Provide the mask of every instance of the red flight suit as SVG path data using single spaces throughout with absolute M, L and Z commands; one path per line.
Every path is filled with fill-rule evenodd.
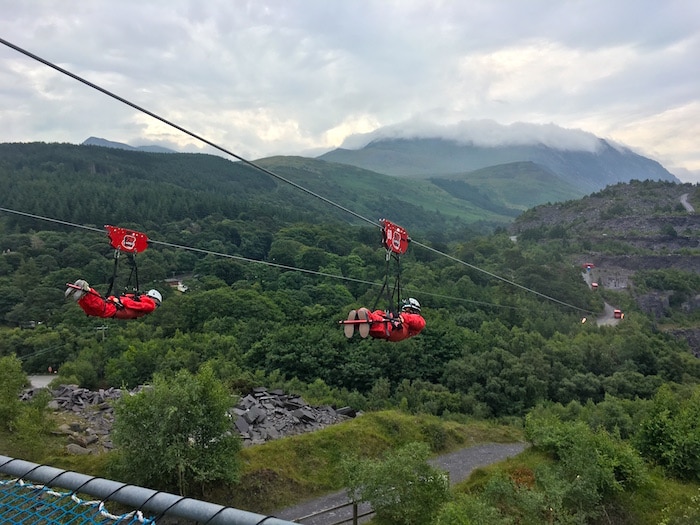
M 156 309 L 157 305 L 155 300 L 145 295 L 126 294 L 119 297 L 111 296 L 105 299 L 96 291 L 91 288 L 89 292 L 85 293 L 77 302 L 87 315 L 105 318 L 130 319 L 136 319 L 152 312 Z
M 425 320 L 421 315 L 407 312 L 401 312 L 398 316 L 391 319 L 387 319 L 387 313 L 382 310 L 376 310 L 373 312 L 367 312 L 368 318 L 371 322 L 369 335 L 374 338 L 385 339 L 394 342 L 400 341 L 418 335 L 425 328 L 426 324 Z

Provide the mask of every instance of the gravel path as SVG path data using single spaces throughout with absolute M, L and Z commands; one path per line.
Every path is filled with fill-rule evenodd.
M 680 200 L 681 203 L 684 207 L 688 213 L 694 213 L 694 208 L 688 201 L 688 193 L 684 193 L 686 194 L 681 195 Z
M 490 443 L 466 448 L 440 456 L 429 461 L 432 465 L 449 473 L 451 483 L 454 484 L 464 480 L 477 468 L 500 462 L 510 457 L 514 457 L 528 446 L 524 443 L 512 443 L 506 444 Z M 306 516 L 349 503 L 346 491 L 340 491 L 290 507 L 272 513 L 275 517 L 291 521 L 297 521 L 306 525 L 330 525 L 346 519 L 351 521 L 352 515 L 352 506 L 333 510 L 312 518 L 302 519 Z M 369 506 L 360 506 L 359 515 L 369 510 Z M 360 519 L 360 523 L 368 521 Z

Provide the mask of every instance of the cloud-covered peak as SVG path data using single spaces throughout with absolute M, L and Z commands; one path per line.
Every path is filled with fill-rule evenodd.
M 374 141 L 385 139 L 403 139 L 438 138 L 454 141 L 461 144 L 470 144 L 481 147 L 532 145 L 540 144 L 557 150 L 596 152 L 601 148 L 603 141 L 591 133 L 576 129 L 566 129 L 553 124 L 537 124 L 518 122 L 507 125 L 503 125 L 491 120 L 477 120 L 463 121 L 450 125 L 441 125 L 422 121 L 418 119 L 380 128 L 369 133 L 353 135 L 345 139 L 341 147 L 347 149 L 359 149 Z

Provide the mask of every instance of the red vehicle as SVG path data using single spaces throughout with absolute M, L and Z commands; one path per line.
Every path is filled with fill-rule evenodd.
M 598 283 L 594 282 L 592 284 L 591 282 L 591 287 L 593 290 L 597 290 L 598 288 Z
M 624 317 L 624 315 L 621 310 L 617 309 L 615 309 L 613 314 L 615 319 L 623 319 Z

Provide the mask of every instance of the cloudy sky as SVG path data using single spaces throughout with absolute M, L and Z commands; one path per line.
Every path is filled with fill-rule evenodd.
M 149 0 L 31 1 L 1 0 L 0 37 L 249 160 L 277 154 L 314 156 L 337 146 L 361 144 L 356 135 L 425 130 L 437 135 L 444 128 L 497 140 L 504 128 L 510 135 L 533 129 L 552 135 L 560 128 L 583 131 L 615 141 L 658 161 L 683 181 L 700 183 L 700 2 L 694 0 Z M 158 144 L 182 151 L 212 151 L 195 139 L 88 87 L 5 45 L 0 43 L 0 142 L 81 142 L 91 136 L 137 145 Z

